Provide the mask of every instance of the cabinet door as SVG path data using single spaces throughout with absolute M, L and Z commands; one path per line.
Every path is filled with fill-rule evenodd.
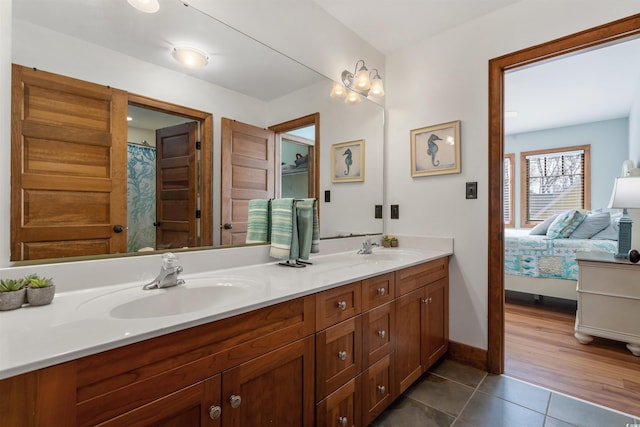
M 362 425 L 360 418 L 361 406 L 361 376 L 352 379 L 319 403 L 317 406 L 317 411 L 316 426 L 354 427 L 358 427 Z
M 395 340 L 395 305 L 391 302 L 378 307 L 362 315 L 363 341 L 363 369 L 365 369 L 386 355 L 392 352 Z
M 220 404 L 220 374 L 202 381 L 116 417 L 99 424 L 100 427 L 117 427 L 122 426 L 133 427 L 142 426 L 165 427 L 200 426 L 215 427 L 220 426 L 220 414 L 217 410 Z
M 448 279 L 444 278 L 426 287 L 426 296 L 424 303 L 426 322 L 426 327 L 423 331 L 423 360 L 424 370 L 428 369 L 442 356 L 447 352 L 448 346 Z
M 252 427 L 269 425 L 298 427 L 314 424 L 314 343 L 312 336 L 293 343 L 222 373 L 222 393 L 223 427 Z
M 357 316 L 317 333 L 316 338 L 316 400 L 320 400 L 360 373 L 362 369 L 361 316 Z
M 368 425 L 386 409 L 390 405 L 393 400 L 390 389 L 393 378 L 393 359 L 392 354 L 389 354 L 374 364 L 366 371 L 362 374 L 362 395 L 363 417 L 364 425 Z
M 393 391 L 394 397 L 405 391 L 410 385 L 422 375 L 423 371 L 422 359 L 421 334 L 425 321 L 422 315 L 425 295 L 425 288 L 420 288 L 402 296 L 395 301 L 396 307 L 396 331 L 395 338 L 396 346 L 395 361 L 396 387 Z

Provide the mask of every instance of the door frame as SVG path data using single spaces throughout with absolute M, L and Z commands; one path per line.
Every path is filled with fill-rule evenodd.
M 200 246 L 213 246 L 213 237 L 212 172 L 213 131 L 212 130 L 213 115 L 209 113 L 183 106 L 162 101 L 140 95 L 128 93 L 128 104 L 147 109 L 184 117 L 200 122 L 200 143 L 199 166 L 199 202 L 201 214 L 200 217 Z
M 489 200 L 488 245 L 488 336 L 487 369 L 489 373 L 500 374 L 504 372 L 505 347 L 504 342 L 504 280 L 503 207 L 503 171 L 504 137 L 503 115 L 504 111 L 504 73 L 522 67 L 561 56 L 618 42 L 625 38 L 640 37 L 640 13 L 622 19 L 496 58 L 489 60 L 489 160 L 488 165 L 489 181 L 488 196 Z

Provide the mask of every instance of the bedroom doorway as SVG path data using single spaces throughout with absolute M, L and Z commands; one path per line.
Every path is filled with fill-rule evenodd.
M 504 283 L 504 232 L 503 203 L 504 199 L 503 162 L 505 138 L 504 129 L 504 87 L 506 73 L 544 61 L 555 59 L 566 54 L 574 54 L 585 49 L 594 49 L 640 36 L 640 14 L 618 21 L 491 60 L 489 74 L 489 175 L 489 247 L 488 260 L 489 279 L 488 310 L 489 318 L 487 364 L 488 370 L 493 373 L 505 373 L 505 314 Z

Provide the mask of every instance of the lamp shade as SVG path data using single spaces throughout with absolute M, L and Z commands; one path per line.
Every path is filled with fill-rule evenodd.
M 615 179 L 614 186 L 609 206 L 609 208 L 624 209 L 636 209 L 640 208 L 640 177 L 634 177 L 619 177 Z
M 330 95 L 331 98 L 343 98 L 347 96 L 347 92 L 345 87 L 342 85 L 338 83 L 334 83 Z

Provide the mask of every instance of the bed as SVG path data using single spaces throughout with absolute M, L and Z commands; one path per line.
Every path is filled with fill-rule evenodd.
M 560 238 L 552 239 L 545 235 L 530 235 L 530 229 L 510 229 L 505 229 L 504 254 L 505 289 L 537 295 L 576 300 L 576 284 L 578 277 L 578 268 L 575 257 L 576 251 L 599 252 L 606 252 L 615 253 L 617 249 L 617 241 L 605 239 L 579 238 Z

